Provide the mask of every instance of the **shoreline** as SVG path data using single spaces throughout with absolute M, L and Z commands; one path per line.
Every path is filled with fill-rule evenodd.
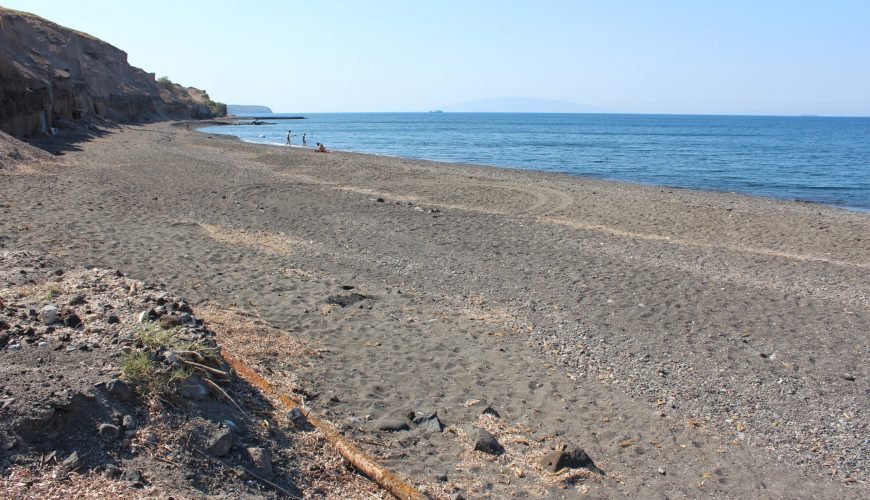
M 780 202 L 789 202 L 801 204 L 807 204 L 856 213 L 870 214 L 870 207 L 862 207 L 847 205 L 836 205 L 807 199 L 775 197 L 770 195 L 756 194 L 747 192 L 719 190 L 714 188 L 686 187 L 663 184 L 647 183 L 636 181 L 605 178 L 573 173 L 564 171 L 551 171 L 499 165 L 455 162 L 388 154 L 340 150 L 330 150 L 330 152 L 365 155 L 376 157 L 393 158 L 415 161 L 429 162 L 446 165 L 459 165 L 473 167 L 483 167 L 501 169 L 526 171 L 541 174 L 565 175 L 582 180 L 614 183 L 655 188 L 675 189 L 703 193 L 716 193 L 726 195 L 737 195 L 765 199 Z M 271 147 L 283 147 L 287 145 L 276 143 L 265 143 L 247 140 L 232 134 L 213 132 L 202 132 L 200 129 L 215 125 L 208 125 L 194 129 L 197 133 L 218 135 L 233 138 L 243 143 Z M 232 123 L 222 123 L 219 125 L 232 125 Z M 304 147 L 292 145 L 291 147 L 303 148 Z
M 165 283 L 195 305 L 209 301 L 241 307 L 265 322 L 318 345 L 317 362 L 292 366 L 277 352 L 264 352 L 257 362 L 272 375 L 297 384 L 307 401 L 386 465 L 444 497 L 458 491 L 471 496 L 540 495 L 862 497 L 870 476 L 861 439 L 870 425 L 867 414 L 870 371 L 865 362 L 870 318 L 869 248 L 870 217 L 863 213 L 747 195 L 676 189 L 582 178 L 564 174 L 346 153 L 321 154 L 295 148 L 246 143 L 233 136 L 189 132 L 168 124 L 136 125 L 96 139 L 65 155 L 65 167 L 50 167 L 33 176 L 9 176 L 0 194 L 11 202 L 0 222 L 0 250 L 47 248 L 70 265 L 118 268 L 138 279 Z M 535 461 L 561 444 L 582 447 L 608 476 L 553 476 L 540 469 Z M 438 413 L 444 432 L 387 431 L 386 424 L 411 412 Z M 475 427 L 489 430 L 506 449 L 498 458 L 472 451 L 469 440 Z M 501 416 L 480 413 L 489 405 Z

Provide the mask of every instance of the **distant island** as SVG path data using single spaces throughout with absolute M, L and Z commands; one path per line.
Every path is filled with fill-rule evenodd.
M 245 105 L 227 104 L 227 112 L 230 114 L 256 114 L 265 113 L 270 114 L 274 112 L 270 108 L 266 106 L 256 105 Z
M 547 100 L 530 97 L 502 97 L 476 100 L 457 104 L 443 108 L 447 112 L 517 112 L 540 113 L 596 113 L 607 112 L 608 110 L 591 106 L 558 100 Z

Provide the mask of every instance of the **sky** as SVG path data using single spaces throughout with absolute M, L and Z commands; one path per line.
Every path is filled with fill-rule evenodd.
M 0 0 L 2 6 L 31 12 L 61 25 L 86 32 L 126 51 L 132 64 L 182 84 L 206 89 L 213 99 L 232 104 L 261 104 L 280 112 L 362 112 L 427 111 L 468 101 L 512 96 L 565 101 L 612 112 L 637 113 L 870 116 L 870 0 L 769 1 L 546 1 L 407 1 L 320 0 L 316 1 L 198 1 Z

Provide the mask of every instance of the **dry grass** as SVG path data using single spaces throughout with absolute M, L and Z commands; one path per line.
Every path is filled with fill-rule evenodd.
M 37 472 L 18 466 L 13 466 L 5 471 L 5 475 L 0 480 L 0 498 L 9 499 L 95 499 L 118 498 L 133 499 L 144 498 L 148 496 L 140 490 L 133 489 L 128 483 L 112 480 L 95 473 L 81 474 L 71 473 L 63 480 L 64 473 L 59 466 L 47 468 Z
M 212 239 L 224 243 L 243 246 L 278 255 L 289 255 L 297 246 L 308 244 L 303 240 L 291 237 L 283 233 L 278 233 L 263 231 L 239 229 L 218 225 L 198 223 Z

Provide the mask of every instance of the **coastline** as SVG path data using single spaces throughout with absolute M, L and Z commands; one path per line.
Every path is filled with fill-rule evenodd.
M 390 466 L 441 493 L 453 487 L 473 496 L 561 491 L 533 467 L 534 459 L 562 442 L 583 447 L 608 476 L 567 483 L 569 490 L 603 495 L 820 496 L 858 497 L 867 492 L 868 470 L 861 438 L 868 430 L 866 344 L 870 322 L 869 245 L 870 215 L 825 206 L 742 195 L 603 181 L 560 174 L 337 152 L 329 154 L 246 143 L 230 136 L 189 132 L 166 124 L 154 124 L 100 137 L 65 155 L 67 167 L 48 167 L 36 176 L 9 176 L 2 196 L 12 201 L 1 223 L 3 251 L 48 247 L 71 264 L 123 269 L 137 278 L 164 282 L 193 301 L 213 300 L 246 308 L 270 323 L 323 346 L 323 355 L 313 366 L 285 367 L 278 356 L 262 362 L 277 371 L 291 372 L 310 392 L 313 402 L 349 436 L 381 443 L 369 446 Z M 437 434 L 377 431 L 377 423 L 408 411 L 437 412 L 449 431 Z M 468 425 L 485 427 L 499 438 L 508 453 L 492 461 L 467 450 Z M 327 301 L 330 297 L 351 295 L 347 287 L 364 297 L 350 308 Z M 480 416 L 473 399 L 497 408 L 501 419 Z

